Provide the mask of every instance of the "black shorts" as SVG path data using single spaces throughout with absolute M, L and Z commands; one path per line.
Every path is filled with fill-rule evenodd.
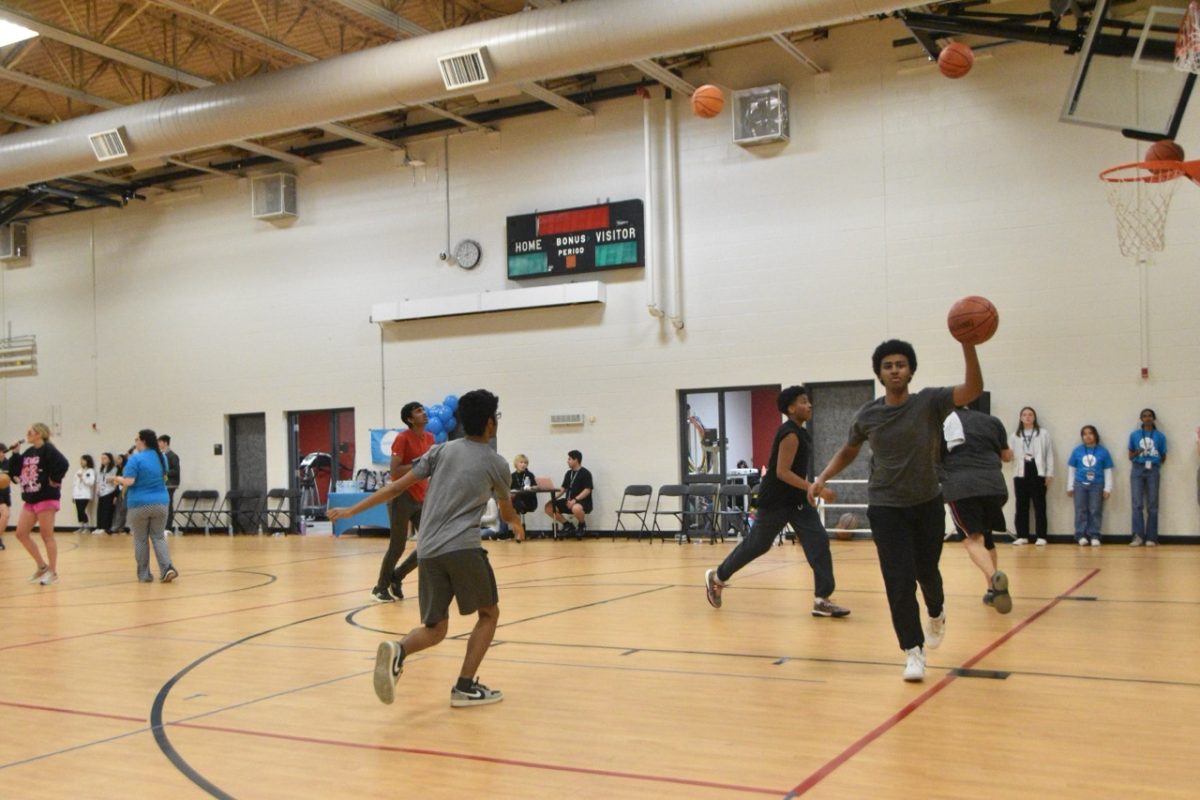
M 448 618 L 451 599 L 456 597 L 460 614 L 465 615 L 473 613 L 481 608 L 498 604 L 498 591 L 494 574 L 485 551 L 482 547 L 454 551 L 430 558 L 421 558 L 418 563 L 419 603 L 422 624 L 431 628 Z
M 570 513 L 570 506 L 577 503 L 582 506 L 585 513 L 590 513 L 592 509 L 592 504 L 590 498 L 585 498 L 582 500 L 559 498 L 554 501 L 554 507 L 561 513 L 565 514 Z
M 991 532 L 1002 532 L 1007 530 L 1007 524 L 1002 510 L 1007 498 L 1000 496 L 976 496 L 948 502 L 948 506 L 957 531 L 962 534 L 987 534 Z

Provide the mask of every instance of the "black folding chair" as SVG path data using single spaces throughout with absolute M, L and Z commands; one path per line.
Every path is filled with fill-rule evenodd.
M 681 541 L 690 541 L 693 529 L 698 535 L 707 535 L 713 545 L 719 536 L 723 542 L 724 536 L 717 530 L 716 515 L 719 485 L 711 483 L 696 483 L 688 485 L 687 502 L 683 520 L 684 526 L 684 533 Z
M 208 535 L 213 524 L 213 514 L 220 499 L 220 493 L 215 490 L 186 490 L 180 496 L 180 503 L 177 507 L 175 513 L 179 531 L 189 530 L 202 530 Z
M 631 515 L 639 522 L 638 537 L 644 532 L 649 533 L 646 520 L 650 505 L 653 488 L 649 485 L 630 485 L 625 488 L 619 508 L 616 513 L 617 517 L 613 532 L 613 538 L 615 542 L 617 530 L 630 530 L 623 524 L 622 515 Z M 640 504 L 641 508 L 631 507 L 626 509 L 626 502 L 635 497 L 633 502 L 635 506 Z M 644 502 L 637 500 L 636 498 L 645 498 Z
M 651 543 L 654 531 L 659 532 L 665 541 L 666 531 L 660 526 L 660 517 L 672 517 L 679 526 L 679 530 L 672 532 L 672 536 L 681 537 L 685 534 L 683 520 L 683 516 L 686 506 L 687 486 L 680 484 L 669 484 L 660 486 L 652 516 Z M 661 507 L 664 498 L 678 498 L 678 507 L 663 509 Z
M 258 529 L 262 521 L 262 496 L 255 490 L 227 490 L 222 506 L 213 513 L 214 526 L 224 527 L 230 536 L 237 532 L 241 533 L 252 532 Z
M 281 533 L 285 535 L 296 530 L 295 519 L 299 501 L 299 492 L 281 488 L 269 490 L 265 499 L 266 504 L 263 515 L 263 525 L 266 531 Z
M 722 536 L 725 532 L 731 532 L 736 536 L 743 537 L 749 532 L 748 506 L 750 494 L 750 488 L 744 484 L 737 483 L 720 485 L 717 500 L 717 509 L 714 514 L 717 523 L 716 528 Z

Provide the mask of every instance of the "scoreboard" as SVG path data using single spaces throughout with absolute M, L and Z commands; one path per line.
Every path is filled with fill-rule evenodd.
M 629 200 L 597 205 L 507 217 L 507 266 L 509 279 L 519 280 L 550 275 L 565 276 L 645 265 L 643 204 L 641 200 Z

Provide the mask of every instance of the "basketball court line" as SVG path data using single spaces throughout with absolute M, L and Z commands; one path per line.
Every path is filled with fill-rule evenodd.
M 239 573 L 263 576 L 269 580 L 243 587 L 196 594 L 177 594 L 173 592 L 168 596 L 108 601 L 98 601 L 79 603 L 55 603 L 54 608 L 73 608 L 122 605 L 163 602 L 219 596 L 267 586 L 277 581 L 278 576 L 267 573 L 242 570 L 224 570 L 206 574 L 230 574 Z M 94 585 L 87 587 L 74 587 L 70 590 L 83 590 L 126 585 L 132 588 L 140 586 L 136 580 L 128 580 L 115 583 Z M 15 609 L 46 609 L 47 605 L 20 606 L 16 605 L 2 605 L 0 610 Z M 38 592 L 25 595 L 13 595 L 13 597 L 31 597 L 38 596 Z M 196 577 L 197 573 L 191 573 L 189 577 Z
M 806 793 L 876 740 L 893 728 L 957 679 L 957 675 L 949 673 L 939 681 L 890 717 L 853 743 L 832 759 L 812 773 L 785 795 L 785 800 L 790 800 Z M 962 664 L 960 668 L 970 668 L 997 649 L 1061 602 L 1063 597 L 1071 594 L 1101 572 L 1100 568 L 1095 568 L 1064 592 L 992 642 Z

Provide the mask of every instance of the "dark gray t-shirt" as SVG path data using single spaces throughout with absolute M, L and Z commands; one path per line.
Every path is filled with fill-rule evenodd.
M 996 417 L 972 410 L 960 409 L 954 412 L 960 420 L 965 440 L 945 454 L 942 465 L 942 492 L 945 500 L 954 501 L 972 497 L 999 497 L 1007 501 L 1007 487 L 1002 471 L 1001 453 L 1008 447 L 1007 435 L 1002 422 Z
M 939 496 L 940 488 L 936 467 L 939 460 L 942 437 L 942 422 L 954 408 L 953 387 L 930 387 L 911 394 L 900 406 L 888 406 L 884 397 L 873 400 L 859 409 L 850 430 L 848 444 L 858 446 L 869 440 L 872 451 L 868 489 L 868 502 L 872 505 L 907 507 L 930 501 Z
M 413 464 L 413 473 L 430 481 L 423 507 L 417 548 L 418 558 L 424 559 L 459 550 L 481 547 L 480 521 L 489 498 L 508 496 L 510 476 L 507 462 L 487 444 L 464 439 L 457 439 L 431 448 Z

